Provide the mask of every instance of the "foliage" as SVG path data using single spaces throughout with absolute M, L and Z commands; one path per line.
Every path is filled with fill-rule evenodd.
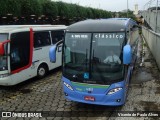
M 8 14 L 13 14 L 15 16 L 20 16 L 21 14 L 21 6 L 20 1 L 22 0 L 0 0 L 0 16 L 4 16 Z
M 105 19 L 113 17 L 122 17 L 126 18 L 127 16 L 127 12 L 117 12 L 119 13 L 107 11 L 99 9 L 97 9 L 89 7 L 84 7 L 77 4 L 73 4 L 65 3 L 60 1 L 56 2 L 52 0 L 0 0 L 0 24 L 49 24 L 64 24 L 68 25 L 75 22 L 82 20 L 89 19 L 97 19 L 101 18 Z M 129 10 L 128 13 L 128 17 L 134 19 L 135 21 L 135 16 L 133 15 L 133 11 Z
M 42 7 L 39 1 L 40 0 L 21 0 L 20 5 L 21 3 L 21 9 L 22 15 L 28 16 L 31 15 L 41 15 L 42 13 Z
M 128 11 L 128 18 L 131 18 L 135 20 L 135 14 L 134 16 L 133 11 L 129 10 Z M 127 12 L 120 12 L 118 13 L 120 18 L 121 17 L 127 18 Z
M 5 16 L 9 13 L 16 17 L 23 16 L 27 16 L 34 15 L 39 16 L 44 15 L 48 16 L 53 17 L 59 16 L 65 18 L 63 17 L 70 19 L 78 17 L 81 18 L 106 18 L 111 17 L 111 14 L 108 12 L 103 10 L 91 8 L 89 7 L 84 7 L 74 4 L 70 4 L 62 2 L 56 2 L 49 0 L 0 0 L 0 16 Z
M 58 8 L 56 3 L 54 2 L 49 1 L 51 0 L 43 0 L 45 1 L 41 2 L 42 8 L 42 14 L 49 16 L 56 17 L 58 14 Z
M 58 15 L 62 17 L 69 17 L 69 9 L 68 5 L 62 2 L 57 2 L 58 10 Z

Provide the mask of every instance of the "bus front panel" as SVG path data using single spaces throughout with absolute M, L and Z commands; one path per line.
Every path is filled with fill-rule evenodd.
M 67 98 L 76 101 L 95 104 L 110 105 L 120 105 L 124 104 L 125 89 L 124 84 L 124 78 L 125 68 L 123 64 L 123 47 L 125 44 L 125 32 L 119 32 L 117 33 L 66 33 L 63 51 L 63 81 L 64 91 Z
M 125 83 L 124 81 L 112 84 L 113 85 L 93 85 L 77 83 L 72 82 L 66 78 L 62 76 L 63 88 L 65 96 L 67 99 L 79 102 L 92 104 L 103 105 L 116 106 L 123 105 L 125 101 L 125 92 L 126 88 L 125 87 Z M 118 90 L 116 91 L 115 92 L 115 87 Z M 118 89 L 119 87 L 119 91 Z

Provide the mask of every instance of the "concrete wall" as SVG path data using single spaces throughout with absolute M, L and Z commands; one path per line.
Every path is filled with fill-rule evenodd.
M 156 31 L 157 28 L 157 32 L 160 33 L 160 21 L 159 23 L 160 19 L 160 10 L 158 10 L 158 14 L 157 15 L 156 10 L 146 10 L 148 11 L 143 11 L 141 14 L 145 20 L 150 26 L 153 30 L 154 31 Z M 156 16 L 157 18 L 157 24 L 156 21 Z
M 142 32 L 145 39 L 148 44 L 149 47 L 158 65 L 158 66 L 160 70 L 160 34 L 156 33 L 155 32 L 150 30 L 145 27 L 142 27 Z

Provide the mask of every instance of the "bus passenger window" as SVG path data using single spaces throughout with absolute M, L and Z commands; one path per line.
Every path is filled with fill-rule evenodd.
M 51 44 L 51 42 L 49 32 L 35 32 L 34 35 L 34 46 L 35 48 L 40 47 L 47 46 Z
M 55 44 L 59 41 L 64 39 L 64 31 L 62 30 L 60 31 L 52 31 L 51 33 L 52 39 L 52 43 Z
M 34 40 L 34 47 L 37 48 L 35 47 L 40 47 L 41 45 L 41 39 L 38 35 L 37 38 L 35 35 Z

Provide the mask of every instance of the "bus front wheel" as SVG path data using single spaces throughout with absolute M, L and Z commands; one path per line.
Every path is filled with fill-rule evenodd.
M 37 72 L 37 74 L 38 78 L 42 78 L 47 74 L 47 70 L 48 72 L 47 66 L 42 64 L 42 65 L 39 66 Z

